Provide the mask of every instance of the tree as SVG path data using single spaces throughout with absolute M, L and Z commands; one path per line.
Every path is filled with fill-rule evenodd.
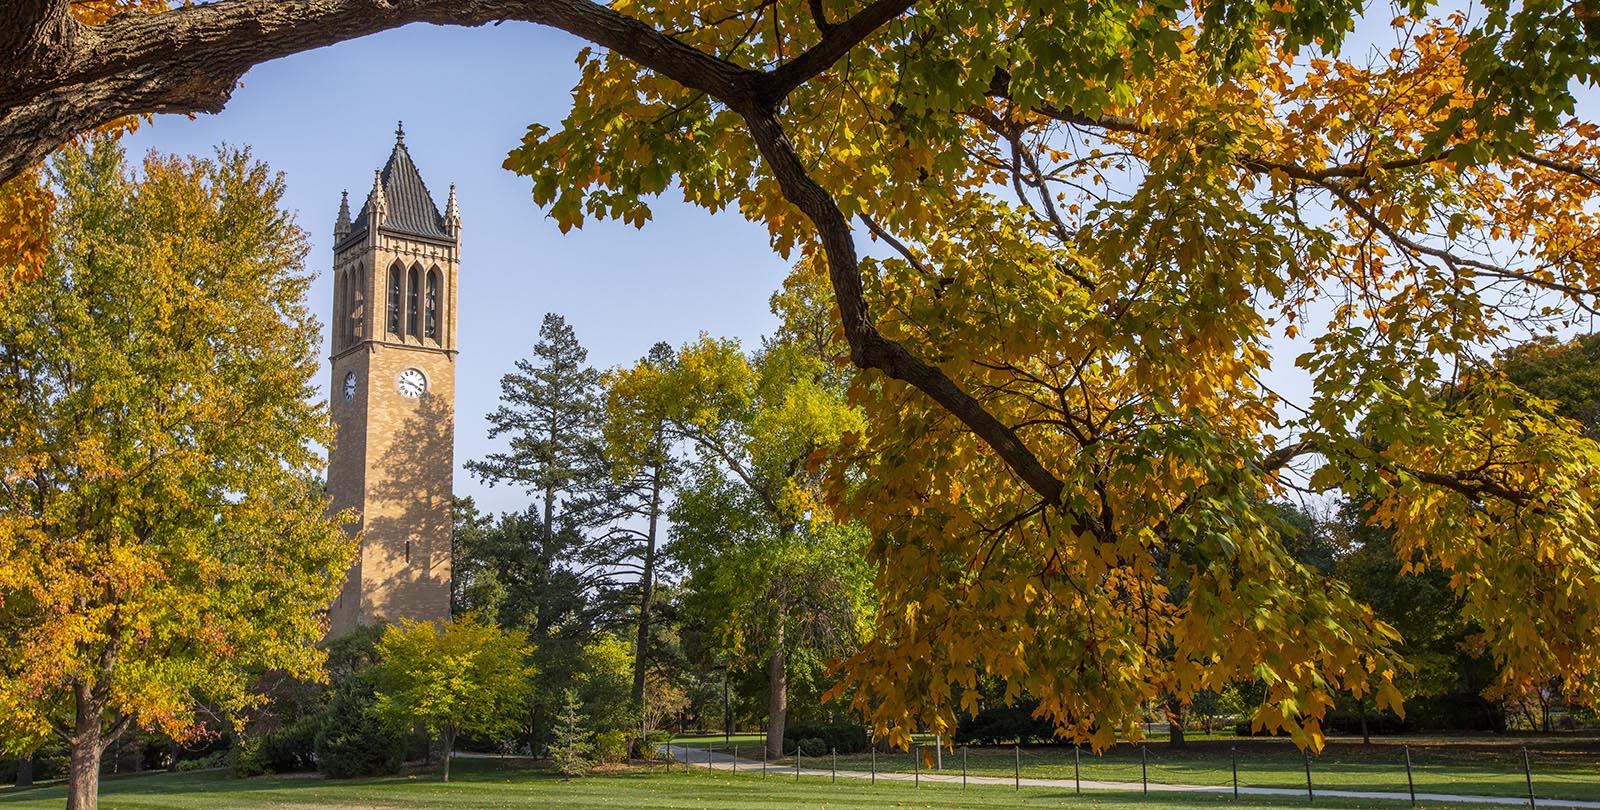
M 616 376 L 612 388 L 658 404 L 666 430 L 695 449 L 670 514 L 676 558 L 687 574 L 687 599 L 737 656 L 763 661 L 768 671 L 768 742 L 772 756 L 781 756 L 792 654 L 803 646 L 839 654 L 852 648 L 865 579 L 858 554 L 864 539 L 859 529 L 834 525 L 819 492 L 820 475 L 808 464 L 816 452 L 833 445 L 860 422 L 836 386 L 830 389 L 822 361 L 801 344 L 769 342 L 752 362 L 735 342 L 705 338 L 681 348 L 672 362 L 642 363 Z
M 498 616 L 507 597 L 506 588 L 499 564 L 503 562 L 497 553 L 494 523 L 491 518 L 480 513 L 470 497 L 456 497 L 451 512 L 453 520 L 452 549 L 451 617 L 459 617 L 470 613 L 481 616 Z
M 444 752 L 443 781 L 448 782 L 455 740 L 462 731 L 492 736 L 514 730 L 530 694 L 531 672 L 526 661 L 531 651 L 524 633 L 502 630 L 468 615 L 457 619 L 441 627 L 431 622 L 402 621 L 387 628 L 378 647 L 383 660 L 379 676 L 378 705 L 385 713 L 414 720 L 441 744 Z
M 0 82 L 0 178 L 18 173 L 78 130 L 136 110 L 216 106 L 250 62 L 420 19 L 471 24 L 508 17 L 551 24 L 594 42 L 560 132 L 536 125 L 508 161 L 565 227 L 594 215 L 644 222 L 649 198 L 675 181 L 686 199 L 716 210 L 731 204 L 770 227 L 774 245 L 826 270 L 854 365 L 868 429 L 838 480 L 846 513 L 870 525 L 881 582 L 878 639 L 850 664 L 851 680 L 891 691 L 856 695 L 883 728 L 951 724 L 954 681 L 1020 672 L 1061 727 L 1102 743 L 1153 694 L 1187 695 L 1265 667 L 1275 681 L 1257 720 L 1318 745 L 1319 718 L 1337 690 L 1391 696 L 1391 634 L 1349 595 L 1290 565 L 1263 505 L 1282 491 L 1287 466 L 1322 464 L 1314 489 L 1373 493 L 1400 549 L 1474 583 L 1466 609 L 1483 624 L 1497 662 L 1529 671 L 1563 667 L 1575 698 L 1600 691 L 1600 590 L 1591 489 L 1594 446 L 1495 378 L 1479 347 L 1516 330 L 1590 309 L 1599 284 L 1593 228 L 1598 133 L 1590 123 L 1560 120 L 1571 105 L 1569 78 L 1592 81 L 1596 41 L 1586 14 L 1492 0 L 1484 21 L 1396 19 L 1397 47 L 1364 65 L 1336 59 L 1338 40 L 1362 8 L 1357 2 L 1149 4 L 953 4 L 913 10 L 909 0 L 730 7 L 641 2 L 605 6 L 577 0 L 412 1 L 378 10 L 338 1 L 256 15 L 260 0 L 233 0 L 90 25 L 73 22 L 68 3 L 31 0 L 20 7 Z M 1314 393 L 1292 410 L 1262 384 L 1271 339 L 1306 332 Z M 1178 600 L 1153 558 L 1171 554 L 1191 581 Z M 1445 380 L 1472 382 L 1454 403 L 1429 402 Z M 889 257 L 863 260 L 857 241 L 871 237 Z M 1278 619 L 1260 622 L 1241 605 L 1270 605 Z M 906 658 L 919 662 L 908 677 L 888 677 Z M 985 563 L 975 583 L 962 565 Z
M 533 351 L 534 359 L 518 360 L 515 372 L 501 377 L 501 405 L 488 416 L 491 438 L 510 434 L 510 450 L 467 462 L 467 467 L 489 483 L 516 483 L 543 495 L 543 530 L 546 537 L 556 537 L 560 530 L 578 528 L 588 518 L 570 513 L 571 497 L 594 486 L 600 474 L 598 372 L 586 365 L 587 353 L 561 315 L 546 313 Z M 557 503 L 560 494 L 569 496 L 566 504 Z
M 585 774 L 591 764 L 592 744 L 586 718 L 582 714 L 582 703 L 575 689 L 564 690 L 562 707 L 556 722 L 554 738 L 551 744 L 551 756 L 556 767 L 566 780 Z
M 404 763 L 410 727 L 405 720 L 379 708 L 376 667 L 364 667 L 338 679 L 312 744 L 318 770 L 330 778 L 350 778 L 394 774 L 400 771 Z
M 1579 422 L 1586 437 L 1600 440 L 1600 333 L 1593 333 L 1563 342 L 1545 335 L 1513 347 L 1498 356 L 1499 364 L 1511 382 L 1538 397 L 1555 402 L 1557 415 Z
M 603 432 L 613 485 L 603 496 L 611 505 L 613 527 L 600 539 L 606 561 L 614 570 L 637 564 L 638 607 L 631 693 L 634 704 L 645 710 L 647 668 L 650 656 L 652 611 L 661 562 L 658 541 L 665 496 L 679 474 L 680 463 L 673 453 L 673 445 L 681 438 L 673 433 L 669 417 L 671 404 L 663 400 L 659 376 L 668 372 L 675 359 L 671 346 L 660 342 L 631 370 L 607 374 Z M 648 721 L 640 727 L 648 731 Z
M 1503 727 L 1503 721 L 1480 695 L 1494 684 L 1493 666 L 1481 656 L 1473 639 L 1482 630 L 1463 617 L 1463 599 L 1451 585 L 1449 572 L 1421 567 L 1397 553 L 1392 532 L 1372 524 L 1370 502 L 1353 501 L 1343 503 L 1334 515 L 1334 527 L 1349 550 L 1337 561 L 1337 575 L 1384 621 L 1394 626 L 1402 638 L 1400 649 L 1409 666 L 1396 676 L 1396 685 L 1410 706 L 1409 717 L 1426 710 L 1431 699 L 1445 698 L 1451 706 L 1475 705 L 1482 710 L 1473 729 Z M 1367 704 L 1357 701 L 1365 739 L 1367 735 Z M 1463 711 L 1444 718 L 1446 726 L 1460 728 Z
M 96 806 L 100 757 L 130 726 L 160 731 L 182 740 L 203 734 L 207 717 L 233 714 L 261 700 L 251 685 L 268 668 L 311 680 L 320 676 L 322 617 L 354 552 L 314 477 L 322 464 L 311 442 L 328 440 L 326 412 L 310 387 L 320 337 L 305 304 L 304 235 L 279 207 L 284 183 L 245 151 L 219 149 L 214 159 L 147 157 L 136 178 L 114 141 L 60 152 L 48 178 L 58 204 L 53 214 L 51 250 L 39 280 L 13 289 L 0 313 L 0 511 L 0 693 L 0 745 L 19 751 L 52 734 L 70 745 L 69 808 Z

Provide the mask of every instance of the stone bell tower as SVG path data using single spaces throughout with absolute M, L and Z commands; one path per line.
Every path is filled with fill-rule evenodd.
M 376 174 L 361 210 L 352 219 L 345 194 L 334 230 L 331 411 L 336 437 L 329 456 L 328 484 L 334 510 L 354 509 L 361 541 L 357 559 L 330 613 L 330 636 L 337 637 L 361 625 L 401 619 L 448 620 L 450 608 L 453 458 L 453 422 L 457 287 L 461 225 L 453 184 L 442 217 L 405 146 L 403 129 L 397 127 L 395 144 L 386 164 Z

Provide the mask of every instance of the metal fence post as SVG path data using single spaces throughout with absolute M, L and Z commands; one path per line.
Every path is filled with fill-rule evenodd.
M 713 768 L 712 751 L 712 747 L 710 743 L 707 743 L 705 751 L 707 762 L 708 773 L 712 772 Z
M 1308 792 L 1308 803 L 1314 803 L 1314 796 L 1312 784 L 1311 767 L 1311 759 L 1309 750 L 1303 751 L 1305 767 L 1307 792 Z
M 968 768 L 967 759 L 967 753 L 968 747 L 964 745 L 962 749 L 962 786 L 964 791 L 967 786 L 967 772 Z
M 1076 743 L 1074 746 L 1074 772 L 1075 794 L 1081 794 L 1081 768 L 1080 755 L 1081 749 Z
M 686 742 L 683 746 L 684 756 L 684 773 L 687 774 L 690 772 L 690 762 L 691 756 L 689 747 Z
M 1141 754 L 1141 776 L 1142 790 L 1144 795 L 1148 795 L 1147 747 L 1145 745 L 1141 744 L 1140 750 Z
M 795 778 L 797 782 L 800 781 L 802 749 L 798 741 L 795 756 Z
M 1238 760 L 1237 747 L 1231 747 L 1232 771 L 1233 791 L 1234 799 L 1237 801 L 1239 797 L 1238 771 Z
M 762 748 L 762 757 L 761 770 L 762 778 L 765 779 L 767 775 L 768 755 L 767 746 L 764 741 Z
M 1014 747 L 1014 790 L 1020 791 L 1020 744 Z
M 874 740 L 871 748 L 870 771 L 870 784 L 875 786 L 876 776 L 876 744 Z
M 1416 807 L 1416 794 L 1413 775 L 1411 758 L 1409 751 L 1409 745 L 1403 746 L 1408 784 L 1408 788 L 1410 795 L 1412 806 Z
M 913 752 L 914 764 L 914 787 L 920 787 L 920 763 L 922 755 L 922 746 L 918 746 L 915 752 Z
M 732 774 L 737 775 L 738 746 L 734 745 L 732 749 Z
M 837 779 L 837 759 L 836 748 L 830 748 L 831 766 L 831 783 L 836 783 Z
M 1533 785 L 1531 778 L 1531 765 L 1529 755 L 1527 748 L 1523 746 L 1522 751 L 1525 769 L 1525 776 L 1527 785 L 1530 810 L 1536 810 L 1536 802 Z

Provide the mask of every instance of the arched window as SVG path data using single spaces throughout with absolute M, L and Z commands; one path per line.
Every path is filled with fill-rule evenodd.
M 414 266 L 408 272 L 406 323 L 407 327 L 406 334 L 413 336 L 418 335 L 418 306 L 419 288 L 418 269 Z
M 436 269 L 430 269 L 427 276 L 427 282 L 424 318 L 425 337 L 436 340 L 438 336 L 438 297 L 439 275 Z
M 388 332 L 399 334 L 401 324 L 400 320 L 402 296 L 402 284 L 400 266 L 392 266 L 389 272 L 388 319 Z
M 349 278 L 348 297 L 349 314 L 348 321 L 348 333 L 351 343 L 363 338 L 365 293 L 364 278 L 364 267 L 358 263 Z
M 348 273 L 340 272 L 336 274 L 334 311 L 336 315 L 334 338 L 334 351 L 338 351 L 348 344 L 347 328 L 343 318 L 338 315 L 347 311 L 349 298 L 349 282 Z

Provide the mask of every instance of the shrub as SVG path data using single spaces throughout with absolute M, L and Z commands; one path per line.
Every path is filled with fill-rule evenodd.
M 226 764 L 229 756 L 229 750 L 218 750 L 201 757 L 177 760 L 172 769 L 179 772 L 203 770 L 220 767 Z
M 626 760 L 629 752 L 629 736 L 627 732 L 616 730 L 596 732 L 594 740 L 594 753 L 597 761 L 603 763 L 617 763 Z
M 958 744 L 970 744 L 993 745 L 1003 743 L 1027 743 L 1052 740 L 1055 736 L 1054 725 L 1049 721 L 1034 717 L 1033 712 L 1038 706 L 1038 700 L 1025 699 L 1008 706 L 1001 703 L 991 704 L 973 716 L 961 716 L 952 741 Z
M 668 744 L 673 738 L 673 734 L 663 729 L 652 729 L 646 737 L 634 739 L 634 755 L 642 759 L 651 760 L 662 758 L 671 759 L 671 754 L 662 750 L 662 746 Z
M 247 776 L 265 773 L 288 773 L 314 770 L 316 766 L 314 753 L 316 737 L 321 725 L 320 716 L 307 716 L 285 727 L 256 737 L 242 740 L 236 750 L 234 769 L 236 775 Z
M 805 749 L 804 754 L 810 756 L 819 756 L 833 750 L 841 754 L 861 753 L 867 751 L 871 744 L 870 736 L 864 726 L 852 723 L 833 723 L 829 724 L 795 724 L 785 728 L 784 741 L 784 750 L 792 750 L 798 745 Z M 821 750 L 814 753 L 808 743 L 814 740 L 820 741 Z
M 408 732 L 378 709 L 375 691 L 370 674 L 359 673 L 343 683 L 330 701 L 320 730 L 316 733 L 314 747 L 317 768 L 328 777 L 341 778 L 397 773 L 403 764 Z
M 805 756 L 817 757 L 825 755 L 829 753 L 829 746 L 823 739 L 816 737 L 806 737 L 799 740 L 798 745 L 798 753 Z

